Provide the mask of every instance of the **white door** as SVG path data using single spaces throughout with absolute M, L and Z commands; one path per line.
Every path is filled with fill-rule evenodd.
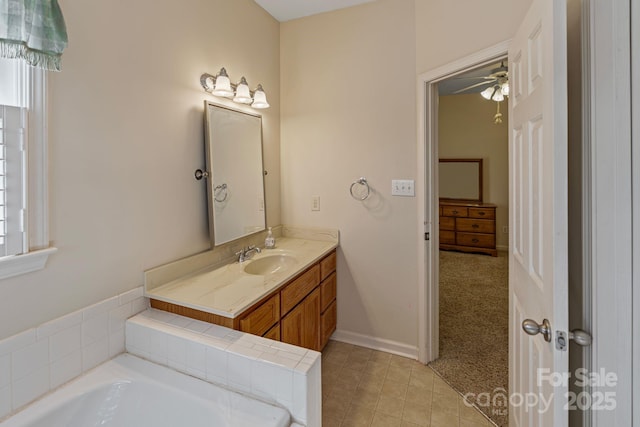
M 556 349 L 557 331 L 567 331 L 568 324 L 567 181 L 567 121 L 566 0 L 534 0 L 509 49 L 510 104 L 509 171 L 510 246 L 509 251 L 510 326 L 509 341 L 510 426 L 525 426 L 563 427 L 568 425 L 568 413 L 565 409 L 568 387 L 560 376 L 568 372 L 568 352 Z M 542 334 L 531 336 L 524 333 L 522 324 L 525 319 L 531 319 L 541 325 L 546 318 L 550 326 L 549 342 Z

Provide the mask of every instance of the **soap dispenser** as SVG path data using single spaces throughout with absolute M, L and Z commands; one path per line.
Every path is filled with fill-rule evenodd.
M 275 239 L 272 232 L 272 228 L 268 226 L 268 231 L 267 236 L 265 239 L 265 248 L 267 249 L 271 249 L 275 248 Z

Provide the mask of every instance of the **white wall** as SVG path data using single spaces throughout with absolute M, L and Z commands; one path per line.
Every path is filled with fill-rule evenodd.
M 50 161 L 51 238 L 59 251 L 51 257 L 45 270 L 0 282 L 0 339 L 99 301 L 142 285 L 144 270 L 209 248 L 205 188 L 205 183 L 194 181 L 194 169 L 204 168 L 203 99 L 214 99 L 200 88 L 199 77 L 204 72 L 215 74 L 223 65 L 236 81 L 244 74 L 251 85 L 263 84 L 272 107 L 263 111 L 265 164 L 270 173 L 266 179 L 268 223 L 280 224 L 279 145 L 279 24 L 251 0 L 213 0 L 110 2 L 63 0 L 61 4 L 67 25 L 70 43 L 63 57 L 63 72 L 50 75 L 49 135 Z

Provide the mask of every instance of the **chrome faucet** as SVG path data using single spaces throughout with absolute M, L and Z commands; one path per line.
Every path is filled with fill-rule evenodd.
M 238 255 L 238 262 L 242 263 L 243 262 L 250 259 L 256 253 L 261 253 L 261 249 L 260 248 L 255 246 L 256 245 L 252 245 L 245 248 L 243 248 L 238 252 L 234 255 Z

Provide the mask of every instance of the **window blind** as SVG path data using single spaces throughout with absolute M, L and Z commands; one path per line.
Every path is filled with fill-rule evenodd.
M 0 256 L 16 255 L 24 252 L 25 247 L 25 199 L 25 149 L 27 112 L 25 108 L 12 106 L 0 105 Z

